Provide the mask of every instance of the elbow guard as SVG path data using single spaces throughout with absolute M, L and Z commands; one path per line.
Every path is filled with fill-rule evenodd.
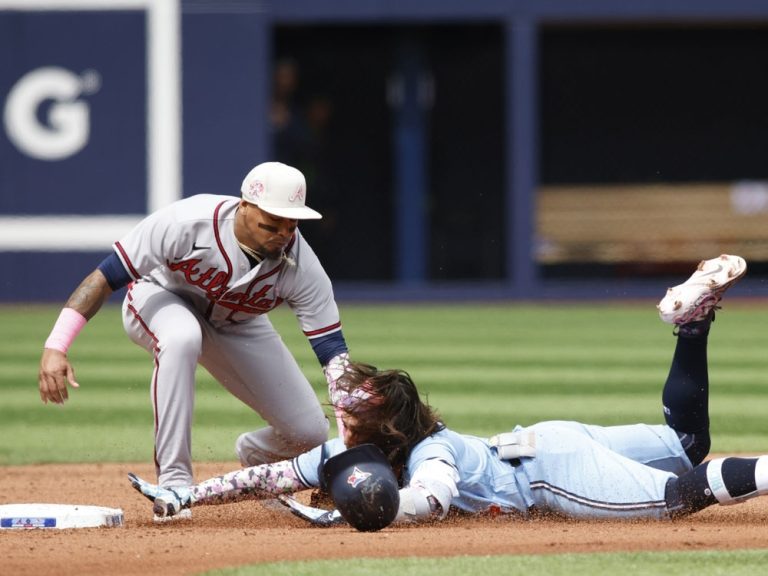
M 400 489 L 400 498 L 398 511 L 394 521 L 397 522 L 416 522 L 438 516 L 442 511 L 436 500 L 426 488 L 410 486 L 405 488 Z
M 425 461 L 418 469 L 411 480 L 409 486 L 400 490 L 400 504 L 395 521 L 416 521 L 436 518 L 443 519 L 447 515 L 453 497 L 458 496 L 458 489 L 456 485 L 458 475 L 454 467 L 439 459 Z

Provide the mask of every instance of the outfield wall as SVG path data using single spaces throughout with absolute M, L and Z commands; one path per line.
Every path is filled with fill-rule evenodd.
M 337 110 L 356 110 L 347 120 L 348 144 L 335 146 L 359 172 L 347 169 L 333 195 L 317 183 L 314 204 L 330 215 L 323 227 L 308 230 L 344 298 L 383 299 L 507 298 L 633 296 L 656 289 L 663 276 L 677 276 L 696 249 L 661 267 L 628 260 L 619 266 L 597 260 L 550 262 L 539 232 L 553 220 L 538 212 L 537 189 L 559 190 L 591 175 L 569 171 L 556 145 L 565 139 L 549 127 L 548 117 L 561 127 L 570 121 L 565 103 L 552 99 L 547 75 L 558 41 L 572 41 L 574 28 L 595 36 L 605 30 L 682 30 L 681 37 L 702 40 L 692 29 L 731 30 L 723 46 L 737 39 L 761 70 L 761 38 L 768 19 L 768 4 L 756 0 L 641 2 L 501 1 L 346 1 L 56 0 L 0 0 L 0 102 L 3 112 L 0 155 L 0 301 L 61 301 L 110 249 L 110 244 L 145 214 L 176 199 L 201 192 L 237 193 L 241 177 L 254 163 L 275 157 L 275 135 L 269 121 L 273 59 L 299 52 L 307 60 L 315 52 L 345 59 L 324 71 L 328 76 L 354 59 L 344 48 L 349 39 L 361 62 L 338 91 Z M 365 118 L 354 106 L 369 103 L 366 70 L 381 66 L 388 49 L 396 51 L 394 82 L 387 81 L 387 104 Z M 716 138 L 727 154 L 759 163 L 766 145 L 739 128 L 732 140 Z M 746 163 L 718 173 L 722 184 L 748 178 L 759 192 L 768 172 Z M 762 84 L 745 82 L 758 74 L 746 69 L 730 90 L 763 101 Z M 615 178 L 642 178 L 642 170 L 613 161 L 610 186 L 627 187 Z M 749 222 L 766 217 L 765 207 L 754 203 Z M 714 111 L 715 121 L 742 126 L 733 119 Z M 702 258 L 723 244 L 702 243 Z M 366 126 L 375 132 L 368 142 L 356 136 Z M 716 164 L 703 155 L 692 169 Z M 453 83 L 453 99 L 447 106 L 444 87 Z M 465 149 L 453 146 L 456 126 Z M 611 253 L 599 244 L 590 254 Z M 683 149 L 672 161 L 684 165 Z M 476 68 L 475 82 L 462 81 Z M 752 122 L 761 134 L 762 116 Z M 582 144 L 575 139 L 569 145 L 577 152 Z M 424 58 L 433 66 L 425 77 Z M 725 111 L 739 113 L 737 102 Z M 462 41 L 468 48 L 451 52 Z M 570 230 L 556 224 L 556 233 Z

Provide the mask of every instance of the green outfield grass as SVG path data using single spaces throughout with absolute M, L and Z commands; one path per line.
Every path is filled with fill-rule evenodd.
M 652 304 L 545 304 L 380 306 L 342 305 L 343 328 L 354 358 L 386 367 L 405 367 L 450 426 L 464 432 L 485 435 L 546 419 L 571 419 L 604 424 L 638 422 L 661 423 L 660 394 L 675 343 L 670 327 L 659 322 Z M 148 354 L 130 342 L 122 329 L 118 307 L 108 306 L 86 326 L 70 352 L 81 388 L 73 391 L 66 406 L 42 405 L 36 388 L 40 349 L 57 315 L 58 306 L 4 306 L 0 308 L 0 384 L 0 465 L 57 462 L 148 461 L 152 453 L 152 418 L 149 391 L 151 364 Z M 767 307 L 729 301 L 727 309 L 719 314 L 710 339 L 711 414 L 714 452 L 755 452 L 768 450 L 766 413 L 768 406 Z M 233 460 L 233 442 L 239 433 L 259 427 L 263 422 L 200 370 L 194 430 L 194 455 L 196 460 Z M 288 310 L 276 310 L 271 317 L 320 396 L 325 400 L 325 382 L 312 350 Z
M 574 419 L 596 423 L 663 422 L 659 397 L 675 344 L 670 327 L 659 322 L 651 303 L 570 305 L 554 304 L 384 306 L 342 306 L 344 330 L 354 358 L 386 367 L 405 367 L 448 424 L 459 431 L 485 435 L 546 419 Z M 0 465 L 58 462 L 150 461 L 152 453 L 152 418 L 148 383 L 151 372 L 150 357 L 125 337 L 117 307 L 107 307 L 87 325 L 70 352 L 81 385 L 65 406 L 42 405 L 36 388 L 40 349 L 60 309 L 46 306 L 0 307 L 0 386 Z M 665 573 L 702 576 L 758 574 L 768 562 L 766 551 L 660 553 L 471 557 L 440 559 L 365 559 L 267 564 L 208 573 L 218 575 L 344 574 L 390 576 L 458 576 L 469 573 L 546 575 L 571 574 L 650 576 Z M 768 358 L 766 354 L 768 307 L 729 301 L 727 310 L 719 314 L 710 339 L 711 414 L 714 452 L 763 452 L 768 450 Z M 195 460 L 233 461 L 233 442 L 241 432 L 261 426 L 261 421 L 200 370 L 194 430 Z M 270 315 L 321 398 L 325 399 L 325 382 L 310 347 L 287 309 Z
M 524 575 L 571 576 L 584 573 L 593 576 L 657 576 L 667 574 L 679 576 L 752 576 L 763 573 L 768 559 L 768 552 L 751 550 L 728 552 L 632 553 L 580 554 L 493 556 L 470 556 L 451 558 L 359 559 L 349 559 L 314 562 L 282 562 L 207 572 L 207 576 L 336 576 L 340 574 L 359 576 L 456 576 L 470 574 L 503 575 L 514 574 Z

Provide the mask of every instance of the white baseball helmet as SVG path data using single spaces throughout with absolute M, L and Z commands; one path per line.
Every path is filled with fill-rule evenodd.
M 303 174 L 297 169 L 279 162 L 265 162 L 254 167 L 245 177 L 241 187 L 242 199 L 257 206 L 261 209 L 276 216 L 292 219 L 318 219 L 323 218 L 321 214 L 305 205 L 306 197 L 306 182 Z

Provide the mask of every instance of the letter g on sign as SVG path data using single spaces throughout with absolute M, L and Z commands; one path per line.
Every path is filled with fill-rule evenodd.
M 11 142 L 23 153 L 36 159 L 52 161 L 64 159 L 79 152 L 87 143 L 90 132 L 89 109 L 87 103 L 76 100 L 85 92 L 92 92 L 98 83 L 98 76 L 92 72 L 81 77 L 68 70 L 58 67 L 42 67 L 23 75 L 11 89 L 6 100 L 3 117 L 6 132 Z M 50 101 L 45 118 L 40 117 L 41 105 Z

